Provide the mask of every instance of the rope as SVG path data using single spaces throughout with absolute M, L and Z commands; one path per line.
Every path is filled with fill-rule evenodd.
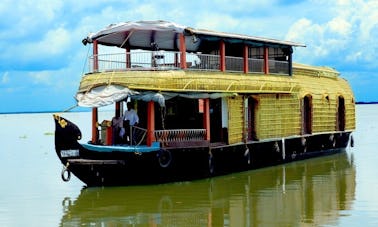
M 87 54 L 83 65 L 82 74 L 81 75 L 85 74 L 84 73 L 85 68 L 87 64 L 87 61 L 89 56 L 90 46 L 88 46 Z
M 62 112 L 68 112 L 77 107 L 78 105 L 79 104 L 75 104 L 75 105 L 68 108 L 60 112 L 64 113 Z
M 89 56 L 90 49 L 91 49 L 89 45 L 88 48 L 87 53 L 83 66 L 82 71 L 82 75 L 84 75 L 85 69 Z M 90 91 L 94 86 L 99 79 L 101 74 L 98 74 L 96 78 L 92 84 L 87 90 L 84 95 L 85 95 L 90 92 Z M 68 112 L 77 107 L 78 106 L 77 102 L 75 105 L 68 108 L 60 112 L 61 113 Z M 126 38 L 122 44 L 121 47 L 125 46 L 124 45 L 133 33 L 134 31 L 133 29 Z M 112 84 L 113 79 L 114 75 L 114 70 L 112 74 L 112 75 L 108 82 L 108 85 Z
M 123 48 L 126 43 L 132 34 L 133 34 L 134 30 L 135 29 L 132 29 L 121 45 L 120 47 Z

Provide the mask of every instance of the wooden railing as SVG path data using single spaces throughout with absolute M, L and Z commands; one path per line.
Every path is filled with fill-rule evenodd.
M 168 51 L 134 51 L 134 52 L 118 54 L 105 54 L 90 56 L 88 61 L 89 73 L 95 72 L 93 67 L 94 61 L 98 61 L 96 72 L 113 71 L 138 70 L 180 70 L 180 52 Z M 216 55 L 195 53 L 186 53 L 186 62 L 187 70 L 212 71 L 220 71 L 220 56 Z M 226 71 L 237 72 L 243 72 L 244 68 L 243 66 L 244 62 L 242 57 L 225 56 Z M 289 64 L 287 61 L 269 60 L 269 72 L 273 74 L 289 74 Z M 264 73 L 264 59 L 248 58 L 248 73 Z
M 191 141 L 201 141 L 205 140 L 205 136 L 206 130 L 204 129 L 173 129 L 171 130 L 155 130 L 154 134 L 155 136 L 155 140 L 159 142 L 172 142 Z
M 168 130 L 155 130 L 154 133 L 155 141 L 165 143 L 193 142 L 204 141 L 205 141 L 205 137 L 206 131 L 205 129 L 172 129 Z M 131 135 L 132 140 L 131 141 L 131 145 L 136 145 L 145 144 L 146 135 L 147 131 L 146 129 L 135 126 L 133 126 L 130 133 Z

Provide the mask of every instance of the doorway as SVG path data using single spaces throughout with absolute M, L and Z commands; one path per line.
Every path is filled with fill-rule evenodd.
M 341 96 L 339 96 L 338 99 L 338 103 L 337 120 L 337 130 L 340 131 L 344 131 L 345 129 L 345 99 Z
M 308 95 L 303 98 L 303 110 L 302 115 L 303 113 L 302 120 L 302 130 L 303 134 L 311 134 L 312 132 L 312 99 L 311 95 Z

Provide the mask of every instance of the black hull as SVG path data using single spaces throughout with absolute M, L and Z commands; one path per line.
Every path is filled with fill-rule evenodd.
M 76 176 L 88 186 L 102 186 L 154 184 L 198 179 L 238 172 L 291 162 L 311 158 L 343 152 L 348 145 L 351 132 L 342 132 L 283 139 L 234 145 L 211 145 L 206 147 L 186 148 L 173 148 L 143 153 L 137 152 L 102 152 L 90 151 L 77 142 L 77 137 L 81 136 L 80 130 L 72 123 L 64 119 L 67 125 L 64 129 L 60 128 L 59 120 L 55 119 L 57 129 L 55 141 L 57 154 L 65 168 Z M 61 150 L 79 150 L 80 155 L 76 157 L 61 157 Z

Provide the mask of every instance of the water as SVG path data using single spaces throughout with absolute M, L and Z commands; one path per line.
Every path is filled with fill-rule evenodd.
M 68 183 L 61 181 L 60 174 L 62 167 L 54 151 L 54 126 L 51 114 L 0 114 L 0 138 L 1 143 L 0 160 L 0 226 L 378 226 L 378 190 L 377 169 L 378 157 L 375 153 L 377 145 L 378 126 L 377 121 L 378 105 L 357 105 L 357 130 L 354 134 L 355 147 L 341 154 L 273 167 L 197 181 L 148 186 L 97 188 L 83 188 L 84 184 L 74 177 Z M 89 140 L 90 124 L 91 113 L 67 113 L 63 115 L 78 124 L 84 134 L 84 141 Z M 101 112 L 99 120 L 110 118 L 111 114 Z

